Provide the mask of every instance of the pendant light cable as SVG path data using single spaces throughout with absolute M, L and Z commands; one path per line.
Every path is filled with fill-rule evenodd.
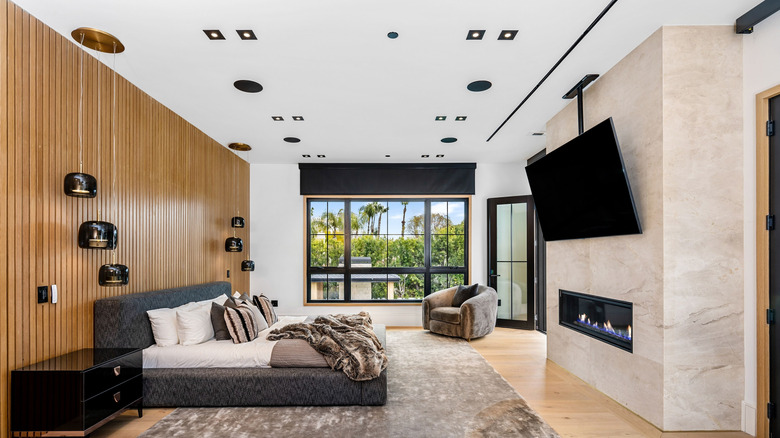
M 79 173 L 83 173 L 83 58 L 84 48 L 83 44 L 85 36 L 82 32 L 80 42 L 81 46 L 80 51 L 80 79 L 79 108 L 79 126 L 78 130 L 79 144 Z
M 97 172 L 98 180 L 102 179 L 101 164 L 101 148 L 102 144 L 101 117 L 102 108 L 101 103 L 101 85 L 100 62 L 100 51 L 97 54 L 97 98 L 98 102 L 97 117 Z M 101 203 L 98 201 L 97 214 L 97 220 L 101 222 Z
M 115 127 L 116 119 L 116 71 L 115 67 L 116 53 L 116 42 L 114 42 L 114 46 L 112 68 L 113 72 L 112 77 L 112 194 L 114 206 L 114 215 L 113 220 L 116 224 L 118 216 L 118 208 L 116 188 L 116 131 Z M 114 248 L 112 256 L 112 263 L 116 265 L 117 261 L 116 247 Z

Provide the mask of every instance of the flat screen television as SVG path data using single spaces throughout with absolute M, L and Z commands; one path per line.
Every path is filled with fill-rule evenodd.
M 610 117 L 527 167 L 526 171 L 544 239 L 550 241 L 620 235 L 641 234 L 641 228 L 614 127 L 613 121 Z

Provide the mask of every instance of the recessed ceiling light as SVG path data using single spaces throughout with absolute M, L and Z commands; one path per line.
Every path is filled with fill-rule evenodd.
M 239 36 L 242 40 L 257 40 L 257 38 L 253 31 L 249 29 L 245 29 L 247 30 L 236 30 Z
M 387 154 L 384 156 L 387 158 L 391 157 L 391 155 Z
M 480 92 L 485 91 L 492 87 L 492 82 L 485 80 L 478 80 L 480 81 L 475 81 L 468 84 L 467 89 L 473 92 Z
M 453 137 L 446 137 L 441 139 L 441 142 L 446 143 L 453 143 L 457 141 L 457 138 Z
M 502 30 L 500 34 L 499 35 L 498 40 L 513 40 L 517 34 L 518 30 Z
M 272 119 L 275 121 L 284 121 L 284 118 L 281 116 L 272 116 Z
M 485 31 L 486 30 L 469 30 L 467 37 L 467 40 L 480 40 L 484 37 Z
M 225 40 L 225 38 L 223 34 L 219 30 L 215 29 L 210 29 L 206 30 L 202 30 L 207 36 L 210 40 Z
M 250 145 L 243 143 L 229 143 L 229 148 L 234 150 L 241 151 L 249 151 L 252 149 Z
M 238 90 L 249 93 L 257 93 L 263 90 L 262 85 L 257 82 L 250 80 L 239 80 L 234 82 L 234 85 Z
M 292 143 L 297 143 L 301 141 L 299 138 L 295 137 L 285 137 L 284 140 L 285 142 Z
M 456 116 L 455 120 L 458 121 L 465 121 L 467 117 L 468 116 Z
M 421 155 L 421 158 L 429 158 L 429 155 L 425 154 Z
M 389 38 L 391 39 L 395 39 L 400 35 L 397 32 L 393 31 L 392 31 L 387 34 L 388 39 Z
M 307 154 L 303 154 L 302 157 L 305 158 L 311 158 L 311 155 Z
M 303 116 L 294 116 L 292 117 L 294 121 L 304 121 L 304 120 Z
M 435 119 L 437 121 L 442 121 L 446 120 L 446 116 L 436 116 Z
M 444 154 L 438 154 L 437 153 L 436 158 L 443 158 L 444 156 Z
M 322 154 L 318 154 L 317 157 L 320 158 L 326 158 L 326 156 Z

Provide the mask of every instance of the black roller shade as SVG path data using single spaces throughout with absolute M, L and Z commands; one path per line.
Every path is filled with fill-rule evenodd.
M 306 164 L 300 163 L 299 167 L 300 171 L 300 195 L 473 195 L 475 191 L 475 175 L 476 163 L 454 163 L 430 165 L 422 164 Z

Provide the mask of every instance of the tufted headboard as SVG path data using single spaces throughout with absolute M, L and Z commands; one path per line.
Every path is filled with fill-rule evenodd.
M 155 343 L 150 324 L 146 311 L 159 308 L 173 308 L 190 302 L 211 299 L 223 294 L 231 295 L 231 284 L 227 282 L 212 282 L 198 285 L 111 297 L 97 300 L 94 305 L 94 348 L 145 348 Z

